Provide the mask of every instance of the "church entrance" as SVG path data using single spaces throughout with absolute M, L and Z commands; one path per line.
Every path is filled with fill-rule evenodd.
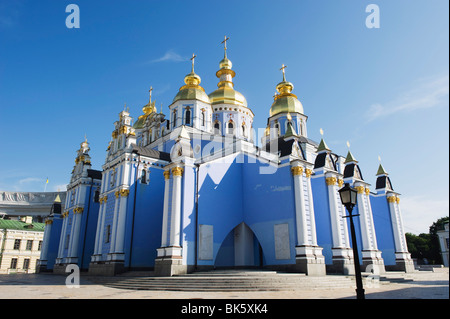
M 216 258 L 214 266 L 218 268 L 260 268 L 264 266 L 264 257 L 262 248 L 258 240 L 251 229 L 244 223 L 241 223 L 232 230 L 223 241 Z

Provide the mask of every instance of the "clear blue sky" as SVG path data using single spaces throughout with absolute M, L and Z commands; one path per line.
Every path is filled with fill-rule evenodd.
M 335 153 L 346 155 L 346 140 L 350 141 L 352 153 L 359 161 L 365 180 L 374 186 L 379 155 L 396 189 L 402 196 L 401 204 L 406 231 L 414 233 L 426 232 L 433 221 L 448 214 L 449 142 L 449 41 L 448 0 L 414 1 L 410 0 L 330 1 L 110 1 L 0 0 L 0 190 L 43 191 L 47 176 L 50 180 L 46 191 L 63 189 L 69 181 L 77 150 L 86 133 L 90 144 L 93 167 L 101 170 L 115 120 L 126 102 L 135 119 L 142 113 L 141 108 L 148 100 L 148 88 L 153 85 L 155 104 L 165 112 L 190 69 L 189 57 L 196 52 L 196 69 L 208 94 L 216 88 L 218 63 L 223 58 L 223 47 L 220 43 L 225 35 L 229 36 L 228 55 L 236 72 L 235 88 L 246 96 L 249 106 L 255 114 L 254 127 L 265 127 L 276 85 L 281 79 L 280 64 L 287 64 L 286 77 L 291 81 L 308 117 L 309 138 L 320 140 L 319 128 L 323 128 L 326 142 Z M 66 6 L 71 3 L 80 5 L 81 29 L 66 29 Z M 376 3 L 380 9 L 380 29 L 366 29 L 366 5 Z

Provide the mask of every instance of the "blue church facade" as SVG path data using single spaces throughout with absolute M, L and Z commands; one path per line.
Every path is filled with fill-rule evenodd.
M 355 226 L 362 265 L 381 273 L 388 269 L 413 271 L 413 264 L 407 249 L 399 202 L 399 194 L 394 191 L 387 173 L 381 165 L 378 170 L 375 191 L 363 178 L 358 162 L 350 152 L 344 157 L 333 153 L 323 139 L 317 143 L 308 138 L 305 112 L 283 70 L 283 80 L 277 85 L 261 147 L 257 146 L 253 120 L 254 116 L 244 96 L 234 89 L 233 79 L 236 75 L 225 46 L 225 54 L 216 73 L 219 80 L 218 89 L 208 95 L 200 85 L 202 79 L 194 71 L 194 56 L 191 70 L 169 108 L 171 114 L 158 113 L 151 95 L 136 122 L 125 109 L 115 123 L 102 171 L 91 170 L 88 144 L 86 140 L 81 144 L 66 196 L 65 211 L 57 217 L 63 221 L 46 229 L 53 238 L 59 237 L 58 244 L 53 239 L 43 243 L 48 246 L 41 257 L 45 262 L 54 254 L 54 262 L 47 262 L 47 268 L 62 273 L 68 264 L 75 264 L 93 274 L 111 275 L 133 269 L 150 269 L 160 276 L 169 276 L 191 272 L 200 269 L 261 267 L 319 275 L 330 273 L 352 273 L 354 269 L 349 227 L 345 210 L 340 201 L 338 191 L 347 182 L 358 191 Z

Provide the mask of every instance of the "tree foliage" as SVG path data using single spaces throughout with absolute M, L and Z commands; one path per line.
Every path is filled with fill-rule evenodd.
M 449 217 L 444 217 L 439 219 L 430 226 L 428 234 L 424 233 L 417 235 L 410 233 L 406 233 L 406 238 L 409 252 L 411 253 L 412 258 L 417 258 L 419 264 L 427 263 L 432 264 L 442 264 L 442 257 L 440 253 L 440 248 L 439 241 L 437 233 L 438 230 L 442 230 L 445 223 L 449 221 Z

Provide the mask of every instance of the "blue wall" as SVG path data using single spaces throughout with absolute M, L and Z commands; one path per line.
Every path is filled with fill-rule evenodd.
M 155 167 L 150 167 L 149 181 L 148 184 L 142 183 L 138 180 L 131 185 L 127 204 L 126 227 L 124 248 L 125 252 L 125 267 L 140 268 L 149 268 L 154 267 L 154 263 L 156 256 L 156 249 L 160 247 L 161 243 L 161 233 L 164 193 L 164 181 L 163 170 Z M 133 165 L 132 176 L 136 173 Z M 133 204 L 136 197 L 136 204 Z M 134 214 L 134 222 L 133 219 L 133 212 Z
M 385 265 L 395 265 L 395 247 L 394 236 L 392 226 L 392 222 L 390 214 L 389 207 L 386 196 L 378 196 L 380 197 L 371 196 L 370 199 L 371 201 L 373 217 L 377 241 L 378 249 L 382 251 L 382 256 Z
M 255 236 L 254 247 L 255 265 L 259 265 L 259 243 L 263 249 L 264 263 L 268 265 L 291 264 L 295 263 L 295 249 L 296 241 L 293 184 L 289 166 L 278 168 L 275 174 L 260 174 L 260 168 L 269 165 L 264 163 L 253 163 L 254 159 L 249 157 L 241 154 L 231 164 L 216 162 L 202 165 L 200 169 L 199 212 L 199 224 L 213 225 L 214 229 L 213 242 L 214 247 L 213 251 L 214 261 L 197 260 L 199 265 L 228 265 L 234 262 L 234 252 L 233 231 L 236 226 L 243 222 L 252 230 Z M 289 224 L 290 259 L 280 260 L 275 259 L 274 234 L 274 225 L 284 223 Z M 224 249 L 217 255 L 222 245 Z
M 53 219 L 53 222 L 51 228 L 50 236 L 48 244 L 47 259 L 47 269 L 53 269 L 54 264 L 57 257 L 59 246 L 62 227 L 63 221 L 63 219 L 55 216 Z
M 327 186 L 325 180 L 325 176 L 320 177 L 311 179 L 311 185 L 313 192 L 313 198 L 315 215 L 316 229 L 318 247 L 319 246 L 323 248 L 322 254 L 324 255 L 326 264 L 332 264 L 332 231 L 329 207 L 328 193 Z

